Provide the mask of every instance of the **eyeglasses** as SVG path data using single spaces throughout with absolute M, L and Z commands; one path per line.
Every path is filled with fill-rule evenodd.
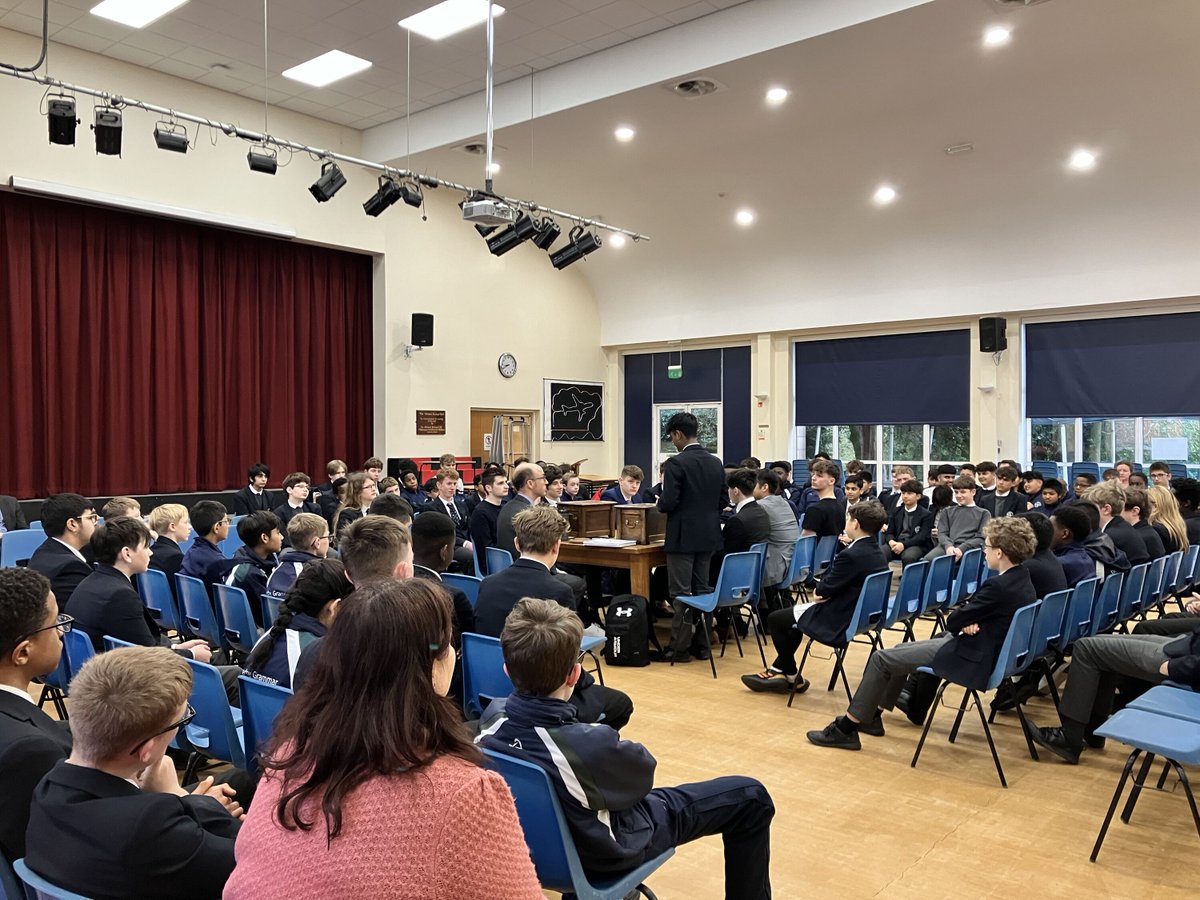
M 130 755 L 135 755 L 139 747 L 148 741 L 162 734 L 169 733 L 186 726 L 194 719 L 197 713 L 190 703 L 188 703 L 184 714 L 179 720 L 156 732 L 140 742 L 130 751 Z
M 72 518 L 74 518 L 79 521 L 88 521 L 94 524 L 99 521 L 100 517 L 98 513 L 92 512 L 92 513 Z
M 328 541 L 332 539 L 332 533 L 328 533 L 318 537 L 318 540 Z
M 60 634 L 64 635 L 72 630 L 74 619 L 73 617 L 65 614 L 59 614 L 54 624 L 35 629 L 23 635 L 18 639 L 18 643 L 40 632 L 52 629 L 58 629 Z

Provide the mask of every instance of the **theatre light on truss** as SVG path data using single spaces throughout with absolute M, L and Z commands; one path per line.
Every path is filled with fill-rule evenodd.
M 63 145 L 75 145 L 76 128 L 79 122 L 76 115 L 76 103 L 73 97 L 63 94 L 58 94 L 47 97 L 47 110 L 49 137 L 49 143 Z
M 98 154 L 120 156 L 122 139 L 122 114 L 120 110 L 112 107 L 96 107 L 94 113 L 94 123 L 92 127 L 95 137 L 95 147 Z
M 346 183 L 345 177 L 335 162 L 329 161 L 322 166 L 321 173 L 316 182 L 309 187 L 310 192 L 318 202 L 325 202 L 332 198 Z
M 379 178 L 377 191 L 363 204 L 364 211 L 368 216 L 377 217 L 401 198 L 401 187 L 396 181 L 386 175 Z
M 493 255 L 501 256 L 538 234 L 537 224 L 534 219 L 526 215 L 522 214 L 515 223 L 487 240 L 488 249 Z
M 188 137 L 185 127 L 177 123 L 161 121 L 157 124 L 154 131 L 154 138 L 158 149 L 181 153 L 186 153 L 189 147 Z
M 537 222 L 537 232 L 532 239 L 532 243 L 541 250 L 548 251 L 553 244 L 560 236 L 561 230 L 560 226 L 553 220 L 549 218 L 543 218 Z
M 550 260 L 555 269 L 561 270 L 584 258 L 599 249 L 602 245 L 598 235 L 585 231 L 582 225 L 573 227 L 569 233 L 569 243 L 551 255 Z
M 251 171 L 272 175 L 276 174 L 278 166 L 277 152 L 273 147 L 264 146 L 251 147 L 247 154 L 247 161 Z

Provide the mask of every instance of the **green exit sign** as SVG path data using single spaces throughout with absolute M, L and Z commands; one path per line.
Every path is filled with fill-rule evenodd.
M 683 372 L 682 365 L 669 365 L 667 371 L 668 379 L 673 380 L 678 380 L 682 378 Z

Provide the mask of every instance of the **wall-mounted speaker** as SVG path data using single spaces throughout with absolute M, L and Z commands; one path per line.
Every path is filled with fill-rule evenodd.
M 979 352 L 994 353 L 1004 351 L 1007 347 L 1006 324 L 1005 318 L 997 316 L 984 317 L 979 320 Z
M 414 347 L 428 347 L 434 345 L 434 315 L 426 313 L 412 313 L 411 342 Z

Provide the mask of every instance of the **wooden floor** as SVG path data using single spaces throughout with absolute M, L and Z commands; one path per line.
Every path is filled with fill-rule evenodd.
M 1086 753 L 1080 765 L 1073 768 L 1056 759 L 1030 760 L 1014 714 L 1001 714 L 993 728 L 1009 787 L 1001 789 L 976 715 L 972 710 L 955 745 L 946 742 L 953 711 L 940 710 L 916 770 L 909 766 L 920 732 L 900 713 L 885 713 L 886 737 L 862 736 L 863 750 L 852 752 L 815 747 L 806 740 L 805 731 L 822 727 L 846 708 L 845 691 L 826 692 L 832 661 L 810 658 L 806 673 L 814 685 L 788 709 L 785 696 L 749 692 L 738 676 L 762 668 L 752 641 L 741 660 L 731 642 L 714 681 L 707 663 L 605 669 L 606 683 L 630 694 L 637 710 L 622 736 L 644 743 L 658 759 L 656 784 L 662 786 L 731 774 L 753 775 L 769 788 L 777 808 L 772 835 L 772 876 L 775 898 L 868 898 L 1014 897 L 1025 891 L 1037 898 L 1195 898 L 1200 879 L 1195 861 L 1200 847 L 1182 789 L 1144 792 L 1130 825 L 1114 821 L 1097 864 L 1087 859 L 1129 749 L 1118 744 Z M 722 845 L 711 837 L 686 846 L 647 882 L 662 900 L 723 897 Z M 1036 699 L 1028 709 L 1039 724 L 1058 724 L 1051 702 Z M 858 686 L 868 648 L 855 646 L 850 653 L 850 685 Z M 946 694 L 956 707 L 961 695 L 952 687 Z

